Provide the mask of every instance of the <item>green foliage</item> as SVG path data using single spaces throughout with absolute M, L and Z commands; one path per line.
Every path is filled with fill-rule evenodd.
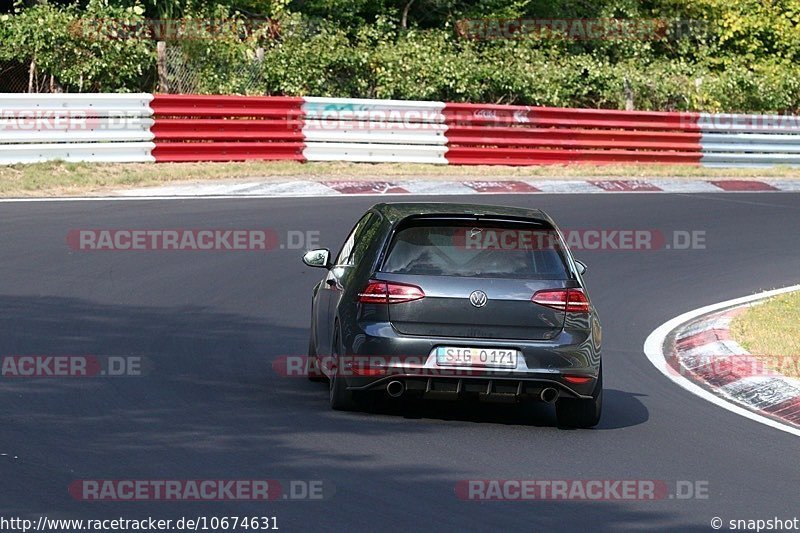
M 90 0 L 83 10 L 74 5 L 59 8 L 44 2 L 0 18 L 0 60 L 34 59 L 38 70 L 47 74 L 53 74 L 66 89 L 89 91 L 139 91 L 154 67 L 154 50 L 151 43 L 141 39 L 111 38 L 97 35 L 104 21 L 122 20 L 134 23 L 142 20 L 143 9 L 137 5 L 126 7 L 109 6 L 101 0 Z
M 281 29 L 276 33 L 265 26 L 254 31 L 216 34 L 212 39 L 182 40 L 167 43 L 184 54 L 198 82 L 193 90 L 206 93 L 279 94 L 513 103 L 517 104 L 609 108 L 624 108 L 626 83 L 632 90 L 636 109 L 750 112 L 799 112 L 800 103 L 800 0 L 582 0 L 289 0 L 91 0 L 60 8 L 43 2 L 7 15 L 0 25 L 0 59 L 35 58 L 39 70 L 53 74 L 68 90 L 145 91 L 154 90 L 155 42 L 143 35 L 122 39 L 89 36 L 76 30 L 87 19 L 195 18 L 240 21 L 244 26 L 248 17 L 271 17 Z M 524 39 L 469 40 L 456 32 L 459 19 L 482 18 L 618 18 L 660 21 L 659 30 L 642 38 L 575 40 L 534 35 Z M 263 49 L 263 61 L 255 59 L 258 48 Z M 406 28 L 401 22 L 406 11 Z

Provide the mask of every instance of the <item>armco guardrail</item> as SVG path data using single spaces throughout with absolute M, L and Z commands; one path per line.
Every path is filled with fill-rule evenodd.
M 698 125 L 702 133 L 701 141 L 702 151 L 701 163 L 705 166 L 714 167 L 768 167 L 778 165 L 800 166 L 800 117 L 787 115 L 704 114 L 699 115 Z
M 800 166 L 800 116 L 650 112 L 365 99 L 125 94 L 80 94 L 0 95 L 0 164 L 60 159 L 75 161 L 152 161 L 159 162 L 269 160 L 387 162 L 451 164 L 526 165 L 585 163 L 660 163 L 731 167 L 787 165 Z
M 445 109 L 448 143 L 447 160 L 452 164 L 478 164 L 529 165 L 585 162 L 598 164 L 632 162 L 655 163 L 683 163 L 696 164 L 700 162 L 701 135 L 697 126 L 698 115 L 685 113 L 635 112 L 600 110 L 472 104 L 447 104 Z
M 307 145 L 303 153 L 306 159 L 312 161 L 404 162 L 446 164 L 445 154 L 447 150 L 445 117 L 442 111 L 445 105 L 438 102 L 355 99 L 315 98 L 306 98 L 303 107 L 304 120 L 303 133 Z
M 158 162 L 267 160 L 303 160 L 302 107 L 303 99 L 287 97 L 204 96 L 197 95 L 155 95 L 152 105 L 156 122 L 152 129 L 157 144 L 153 154 Z
M 796 116 L 776 116 L 624 111 L 410 101 L 321 98 L 156 96 L 153 106 L 156 111 L 156 160 L 161 161 L 198 160 L 276 159 L 461 164 L 529 165 L 580 163 L 659 163 L 734 166 L 800 164 L 800 125 Z M 189 146 L 178 146 L 174 141 L 182 141 Z
M 155 146 L 151 129 L 153 122 L 150 104 L 154 97 L 149 94 L 0 94 L 0 164 L 29 163 L 53 160 L 105 162 L 153 162 L 152 150 Z

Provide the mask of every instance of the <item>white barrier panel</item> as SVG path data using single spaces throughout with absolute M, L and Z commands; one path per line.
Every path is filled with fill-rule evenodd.
M 362 162 L 395 162 L 418 163 L 447 164 L 445 154 L 447 150 L 446 146 L 378 144 L 338 143 L 315 142 L 308 142 L 303 152 L 304 157 L 310 161 L 339 161 Z
M 447 140 L 443 102 L 307 97 L 302 107 L 305 118 L 303 134 L 307 144 L 302 154 L 308 161 L 397 162 L 447 164 L 445 156 Z
M 153 109 L 149 106 L 154 96 L 145 93 L 123 94 L 104 94 L 96 93 L 74 94 L 55 93 L 51 94 L 0 94 L 0 164 L 32 163 L 54 160 L 61 160 L 73 162 L 153 162 L 152 150 L 156 146 L 152 143 Z
M 800 166 L 800 117 L 789 115 L 753 115 L 731 114 L 712 114 L 702 113 L 698 121 L 701 131 L 701 164 L 710 167 L 746 167 L 759 168 L 779 165 Z
M 323 119 L 307 118 L 303 128 L 303 133 L 306 141 L 315 142 L 383 143 L 398 144 L 444 145 L 448 142 L 445 133 L 448 126 L 437 123 L 406 123 L 363 121 L 330 121 Z
M 703 167 L 712 168 L 775 168 L 779 164 L 771 163 L 760 163 L 740 162 L 718 163 L 701 162 Z M 783 163 L 779 165 L 782 165 L 793 168 L 800 167 L 800 165 Z
M 139 142 L 123 143 L 110 142 L 106 143 L 43 144 L 24 144 L 0 145 L 0 164 L 34 163 L 47 161 L 60 160 L 71 162 L 154 162 L 155 158 L 151 155 L 155 145 L 151 142 Z
M 712 143 L 702 142 L 702 148 L 703 153 L 731 152 L 732 153 L 793 153 L 800 154 L 800 138 L 797 144 L 766 144 L 744 143 Z
M 747 133 L 705 133 L 701 134 L 702 140 L 712 143 L 738 143 L 753 144 L 764 143 L 787 144 L 800 144 L 800 132 L 793 134 L 781 134 L 777 133 L 773 134 Z
M 800 154 L 760 153 L 704 153 L 701 157 L 701 164 L 712 163 L 738 166 L 739 163 L 755 164 L 782 165 L 800 165 Z
M 0 118 L 14 118 L 21 112 L 36 112 L 43 115 L 49 114 L 70 116 L 75 113 L 87 116 L 151 116 L 153 112 L 149 105 L 154 96 L 146 93 L 117 94 L 93 93 L 74 94 L 56 93 L 50 94 L 0 93 Z
M 444 102 L 411 101 L 338 98 L 306 97 L 302 109 L 307 119 L 312 118 L 319 118 L 331 120 L 361 120 L 377 122 L 401 122 L 405 123 L 418 122 L 444 123 L 445 119 L 443 112 L 445 106 Z
M 734 114 L 717 114 L 701 113 L 698 121 L 698 125 L 703 133 L 718 132 L 725 132 L 736 133 L 740 132 L 763 133 L 800 133 L 800 116 L 788 115 L 756 115 Z
M 0 144 L 27 143 L 54 143 L 120 141 L 127 142 L 152 140 L 154 136 L 151 129 L 155 121 L 151 118 L 133 117 L 63 117 L 56 119 L 40 117 L 28 119 L 0 119 Z

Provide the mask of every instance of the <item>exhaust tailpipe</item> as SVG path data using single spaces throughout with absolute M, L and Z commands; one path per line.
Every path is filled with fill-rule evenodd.
M 542 390 L 540 394 L 540 399 L 544 402 L 548 403 L 552 403 L 556 401 L 559 395 L 559 391 L 554 388 L 549 387 Z
M 405 390 L 405 385 L 400 381 L 392 381 L 388 383 L 386 389 L 387 393 L 390 397 L 395 398 L 402 396 Z

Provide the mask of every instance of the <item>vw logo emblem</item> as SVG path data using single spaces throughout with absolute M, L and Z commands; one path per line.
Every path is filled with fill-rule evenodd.
M 488 300 L 486 293 L 480 290 L 476 290 L 471 293 L 469 297 L 470 302 L 474 307 L 479 308 L 485 306 Z

